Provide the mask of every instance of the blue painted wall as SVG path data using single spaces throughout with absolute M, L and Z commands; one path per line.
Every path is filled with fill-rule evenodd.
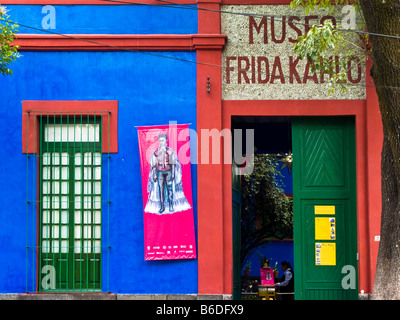
M 278 272 L 279 270 L 279 277 L 283 276 L 283 272 L 281 268 L 281 261 L 288 261 L 292 266 L 294 265 L 293 258 L 294 260 L 293 241 L 271 241 L 263 245 L 260 245 L 249 258 L 246 263 L 251 262 L 251 271 L 249 276 L 254 277 L 260 277 L 260 257 L 266 256 L 270 259 L 272 259 L 270 266 L 274 267 L 276 262 L 278 262 L 277 267 Z M 242 275 L 244 275 L 244 267 L 242 270 Z
M 21 148 L 22 100 L 119 100 L 118 133 L 119 152 L 110 156 L 110 184 L 109 239 L 111 248 L 108 255 L 106 250 L 103 262 L 103 290 L 118 293 L 197 293 L 197 260 L 164 261 L 144 262 L 143 208 L 137 131 L 135 126 L 165 124 L 174 121 L 181 123 L 191 123 L 191 128 L 196 129 L 196 64 L 157 56 L 161 55 L 191 61 L 197 60 L 194 52 L 165 52 L 152 55 L 130 52 L 21 52 L 22 56 L 12 67 L 14 74 L 10 77 L 0 77 L 0 87 L 2 92 L 0 100 L 0 142 L 1 146 L 0 173 L 2 180 L 0 184 L 0 215 L 3 223 L 0 229 L 0 293 L 18 293 L 32 290 L 33 280 L 31 276 L 26 277 L 27 271 L 32 272 L 33 256 L 26 255 L 27 233 L 26 221 L 27 213 L 27 165 L 34 166 L 33 159 L 28 161 Z M 192 180 L 194 207 L 197 208 L 197 177 L 196 166 L 192 166 Z M 29 217 L 28 240 L 33 238 L 31 218 L 32 214 L 28 212 Z M 31 189 L 35 177 L 30 176 L 28 182 Z M 105 224 L 103 231 L 103 240 L 107 237 Z M 197 213 L 195 209 L 195 225 L 197 225 Z M 103 194 L 107 190 L 103 184 Z
M 133 5 L 118 5 L 114 6 L 108 5 L 101 6 L 93 5 L 54 5 L 56 29 L 49 29 L 47 31 L 66 34 L 197 34 L 197 13 L 196 6 L 183 6 L 183 8 L 175 8 L 172 6 L 155 6 L 145 5 L 141 6 Z M 19 33 L 47 33 L 42 28 L 42 21 L 47 22 L 48 11 L 46 10 L 42 13 L 43 6 L 39 5 L 9 5 L 7 8 L 12 20 L 20 24 Z

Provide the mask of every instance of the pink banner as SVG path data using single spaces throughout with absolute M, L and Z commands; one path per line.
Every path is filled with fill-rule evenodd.
M 196 259 L 196 248 L 194 224 L 191 179 L 189 129 L 187 124 L 179 125 L 169 125 L 138 127 L 138 133 L 142 180 L 142 185 L 144 216 L 144 230 L 145 260 Z
M 274 285 L 274 280 L 273 269 L 271 268 L 260 268 L 260 271 L 261 285 Z

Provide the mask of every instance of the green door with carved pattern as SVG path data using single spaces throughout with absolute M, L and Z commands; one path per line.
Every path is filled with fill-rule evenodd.
M 292 141 L 293 149 L 294 247 L 295 299 L 304 300 L 347 300 L 358 299 L 357 278 L 357 236 L 356 191 L 355 126 L 354 117 L 293 117 L 292 122 Z

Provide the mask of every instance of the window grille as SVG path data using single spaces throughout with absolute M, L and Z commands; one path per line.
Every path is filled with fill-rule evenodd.
M 102 135 L 104 121 L 109 121 L 108 111 L 86 112 L 41 112 L 29 111 L 27 118 L 27 135 L 34 139 L 27 139 L 27 144 L 33 141 L 34 147 L 27 145 L 27 150 L 34 150 L 27 154 L 27 166 L 26 189 L 27 194 L 26 215 L 26 292 L 94 292 L 109 291 L 109 209 L 110 205 L 109 194 L 109 169 L 110 165 L 109 140 L 109 129 L 106 136 Z M 108 140 L 108 151 L 103 148 L 103 138 Z

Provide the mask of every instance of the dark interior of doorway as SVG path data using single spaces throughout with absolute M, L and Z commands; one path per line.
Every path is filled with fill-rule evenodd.
M 281 116 L 233 116 L 231 119 L 232 133 L 236 129 L 242 129 L 242 151 L 246 151 L 246 129 L 250 129 L 254 130 L 254 154 L 290 154 L 292 149 L 291 126 L 291 117 Z M 278 262 L 279 277 L 284 273 L 280 268 L 280 262 L 287 259 L 293 266 L 293 239 L 286 239 L 283 241 L 270 241 L 266 244 L 255 251 L 248 261 L 243 265 L 242 262 L 234 264 L 234 278 L 236 274 L 236 289 L 234 280 L 234 296 L 237 299 L 259 299 L 258 295 L 247 295 L 243 294 L 248 288 L 248 284 L 252 283 L 251 291 L 258 292 L 257 285 L 254 283 L 260 284 L 260 264 L 259 259 L 263 254 L 273 259 L 273 263 Z M 284 177 L 285 191 L 286 195 L 292 195 L 292 176 L 286 167 L 281 170 Z M 233 231 L 240 237 L 240 226 L 236 226 Z M 251 266 L 249 275 L 247 277 L 246 264 L 248 267 L 250 261 Z M 233 189 L 233 206 L 235 206 L 235 191 L 237 199 L 237 192 Z M 232 224 L 240 223 L 241 219 L 234 219 Z M 234 255 L 240 255 L 240 249 L 236 248 Z M 240 240 L 233 243 L 240 246 Z M 240 273 L 240 288 L 238 288 L 239 280 Z
M 256 149 L 255 153 L 266 153 L 275 154 L 283 152 L 289 152 L 291 149 L 291 117 L 281 116 L 265 117 L 267 116 L 232 116 L 232 129 L 242 129 L 244 134 L 246 129 L 254 129 L 254 142 Z M 244 145 L 241 150 L 245 150 Z M 243 143 L 246 141 L 242 139 Z

